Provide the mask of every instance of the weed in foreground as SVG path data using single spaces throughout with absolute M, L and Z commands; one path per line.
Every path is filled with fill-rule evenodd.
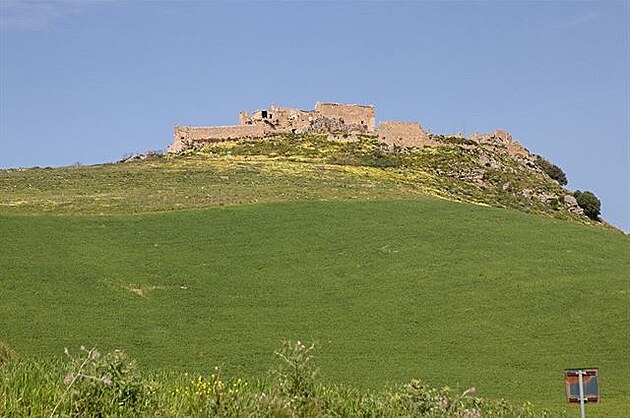
M 528 403 L 518 407 L 502 400 L 498 401 L 475 397 L 473 387 L 458 395 L 448 388 L 435 389 L 417 379 L 378 393 L 339 385 L 325 385 L 317 381 L 317 370 L 313 362 L 315 345 L 286 341 L 276 355 L 281 360 L 272 381 L 255 381 L 251 384 L 242 379 L 224 379 L 217 367 L 209 377 L 186 375 L 176 377 L 172 374 L 153 374 L 151 381 L 141 375 L 131 360 L 120 350 L 102 355 L 96 348 L 88 349 L 82 347 L 78 354 L 71 354 L 66 350 L 67 361 L 61 366 L 43 362 L 23 361 L 10 364 L 0 382 L 0 416 L 48 416 L 99 417 L 109 416 L 210 417 L 318 417 L 353 416 L 484 417 L 528 417 L 553 416 L 549 412 L 536 410 Z
M 134 361 L 128 359 L 122 350 L 118 350 L 102 355 L 95 347 L 89 350 L 82 346 L 78 355 L 72 355 L 66 347 L 65 354 L 69 360 L 67 372 L 63 380 L 66 387 L 65 391 L 51 412 L 52 417 L 65 402 L 72 415 L 76 416 L 129 415 L 135 415 L 143 411 L 148 405 L 151 391 L 151 386 L 143 380 L 137 369 Z

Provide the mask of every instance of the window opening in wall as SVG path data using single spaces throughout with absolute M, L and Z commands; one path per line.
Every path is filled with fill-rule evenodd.
M 180 139 L 183 140 L 186 138 L 184 136 L 180 136 Z
M 260 113 L 262 114 L 262 118 L 267 118 L 267 111 L 264 111 L 264 110 Z

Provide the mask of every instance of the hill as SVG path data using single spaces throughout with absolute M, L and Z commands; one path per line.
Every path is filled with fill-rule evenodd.
M 20 352 L 46 356 L 62 352 L 64 346 L 95 344 L 107 349 L 123 347 L 144 365 L 163 368 L 208 369 L 219 363 L 227 373 L 260 373 L 268 369 L 273 349 L 285 338 L 315 339 L 321 342 L 320 364 L 325 377 L 368 386 L 418 376 L 435 385 L 476 386 L 482 395 L 520 400 L 535 400 L 546 406 L 562 406 L 561 370 L 582 365 L 599 366 L 607 386 L 603 395 L 611 408 L 627 402 L 627 362 L 629 241 L 620 234 L 514 212 L 423 198 L 419 201 L 262 204 L 177 213 L 96 217 L 0 216 L 2 234 L 13 238 L 0 252 L 5 300 L 0 311 L 2 338 Z
M 362 136 L 356 141 L 330 140 L 328 135 L 319 134 L 289 135 L 276 135 L 264 141 L 244 141 L 209 144 L 201 148 L 173 155 L 147 154 L 126 159 L 127 163 L 79 167 L 1 170 L 0 175 L 0 208 L 6 213 L 70 213 L 97 214 L 159 211 L 267 201 L 374 199 L 414 199 L 420 196 L 435 196 L 450 200 L 507 208 L 586 223 L 593 223 L 581 213 L 569 191 L 552 179 L 532 159 L 510 156 L 501 145 L 481 145 L 464 138 L 434 136 L 433 141 L 442 145 L 432 147 L 388 149 L 372 137 Z
M 386 153 L 366 140 L 358 143 L 327 142 L 315 148 L 321 136 L 282 136 L 273 141 L 216 144 L 188 154 L 151 157 L 129 163 L 55 169 L 6 170 L 0 173 L 0 232 L 8 238 L 0 249 L 4 303 L 0 306 L 0 339 L 26 355 L 49 357 L 63 352 L 63 347 L 95 344 L 106 350 L 121 347 L 147 367 L 174 370 L 209 370 L 219 364 L 227 375 L 264 373 L 274 360 L 270 354 L 284 339 L 318 340 L 318 361 L 324 378 L 368 387 L 419 377 L 435 386 L 476 387 L 479 395 L 518 401 L 528 400 L 557 410 L 563 408 L 562 369 L 570 367 L 599 366 L 603 382 L 603 405 L 588 407 L 592 415 L 621 416 L 629 400 L 627 350 L 630 262 L 630 241 L 618 232 L 592 227 L 593 223 L 560 203 L 542 202 L 540 193 L 561 195 L 567 192 L 541 172 L 492 151 L 449 144 L 437 148 Z

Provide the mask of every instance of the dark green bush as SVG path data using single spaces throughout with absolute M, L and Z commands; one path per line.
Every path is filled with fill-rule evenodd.
M 551 178 L 556 181 L 563 186 L 567 184 L 567 179 L 566 175 L 561 168 L 542 157 L 537 155 L 536 164 L 537 166 Z
M 600 212 L 601 206 L 601 202 L 595 195 L 595 194 L 589 191 L 585 191 L 583 192 L 578 190 L 573 193 L 579 206 L 584 210 L 584 214 L 588 217 L 594 220 L 598 220 Z

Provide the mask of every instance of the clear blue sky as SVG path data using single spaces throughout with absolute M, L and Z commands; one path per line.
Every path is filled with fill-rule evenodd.
M 258 1 L 238 2 L 91 0 L 1 0 L 1 88 L 0 167 L 69 165 L 78 162 L 87 164 L 117 160 L 127 153 L 165 148 L 170 143 L 174 124 L 234 124 L 239 111 L 265 108 L 271 103 L 310 109 L 317 100 L 376 104 L 378 120 L 414 120 L 436 133 L 508 130 L 532 152 L 544 155 L 566 171 L 571 189 L 592 190 L 603 202 L 603 217 L 626 230 L 630 230 L 630 8 L 628 1 L 556 2 L 529 1 L 491 2 L 343 2 Z

